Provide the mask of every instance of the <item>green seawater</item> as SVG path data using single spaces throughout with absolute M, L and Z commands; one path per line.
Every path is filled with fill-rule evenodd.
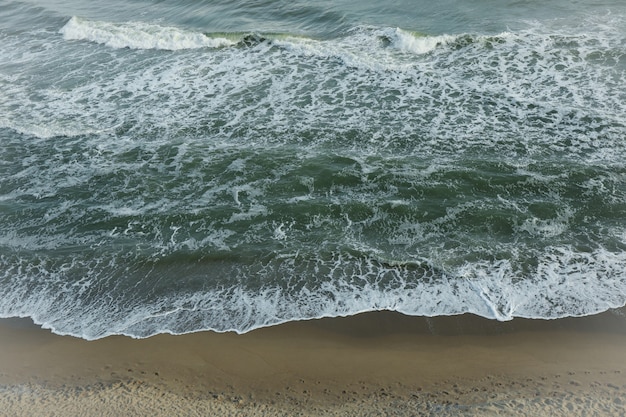
M 484 1 L 408 2 L 298 2 L 136 1 L 97 5 L 68 1 L 0 1 L 0 276 L 0 317 L 28 316 L 60 333 L 92 339 L 118 333 L 142 338 L 162 332 L 183 333 L 208 329 L 239 332 L 287 321 L 384 309 L 429 316 L 473 313 L 502 321 L 517 317 L 550 318 L 585 315 L 623 306 L 626 301 L 626 57 L 625 6 L 620 2 L 504 2 Z

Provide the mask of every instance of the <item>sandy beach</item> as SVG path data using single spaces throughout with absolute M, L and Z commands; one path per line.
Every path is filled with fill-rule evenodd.
M 69 416 L 170 415 L 265 416 L 376 416 L 381 415 L 414 416 L 430 415 L 445 416 L 540 416 L 618 416 L 626 414 L 626 328 L 622 310 L 615 310 L 597 316 L 553 321 L 514 320 L 502 323 L 467 315 L 428 319 L 387 312 L 367 313 L 352 317 L 290 323 L 243 334 L 203 332 L 179 336 L 163 335 L 139 340 L 118 336 L 89 341 L 53 334 L 25 319 L 0 320 L 0 414 L 8 416 L 57 415 Z

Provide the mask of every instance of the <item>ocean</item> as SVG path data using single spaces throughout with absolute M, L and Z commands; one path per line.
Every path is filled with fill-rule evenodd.
M 115 334 L 141 338 L 161 333 L 179 334 L 206 330 L 243 332 L 284 322 L 384 310 L 429 317 L 470 313 L 502 321 L 518 317 L 548 319 L 596 314 L 626 304 L 626 2 L 619 0 L 559 0 L 331 1 L 117 0 L 97 3 L 74 0 L 0 0 L 0 317 L 28 317 L 55 332 L 92 340 Z

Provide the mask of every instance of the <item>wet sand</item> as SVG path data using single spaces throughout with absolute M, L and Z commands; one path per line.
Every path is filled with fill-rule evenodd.
M 428 319 L 387 312 L 367 313 L 353 317 L 296 322 L 258 330 L 242 335 L 205 332 L 179 336 L 163 335 L 139 340 L 118 336 L 92 341 L 55 335 L 25 319 L 0 319 L 0 415 L 15 416 L 48 415 L 88 415 L 99 416 L 138 415 L 363 416 L 373 415 L 502 416 L 560 415 L 565 416 L 622 416 L 626 414 L 626 318 L 623 310 L 614 310 L 597 316 L 551 321 L 517 319 L 505 324 L 469 315 Z

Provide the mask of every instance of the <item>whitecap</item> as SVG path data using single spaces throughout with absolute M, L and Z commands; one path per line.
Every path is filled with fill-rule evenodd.
M 140 22 L 131 22 L 117 23 L 102 21 L 89 20 L 73 16 L 60 31 L 65 40 L 86 40 L 102 44 L 114 48 L 147 49 L 174 50 L 205 48 L 216 48 L 233 45 L 233 41 L 223 38 L 212 38 L 202 33 L 185 30 L 169 26 Z

